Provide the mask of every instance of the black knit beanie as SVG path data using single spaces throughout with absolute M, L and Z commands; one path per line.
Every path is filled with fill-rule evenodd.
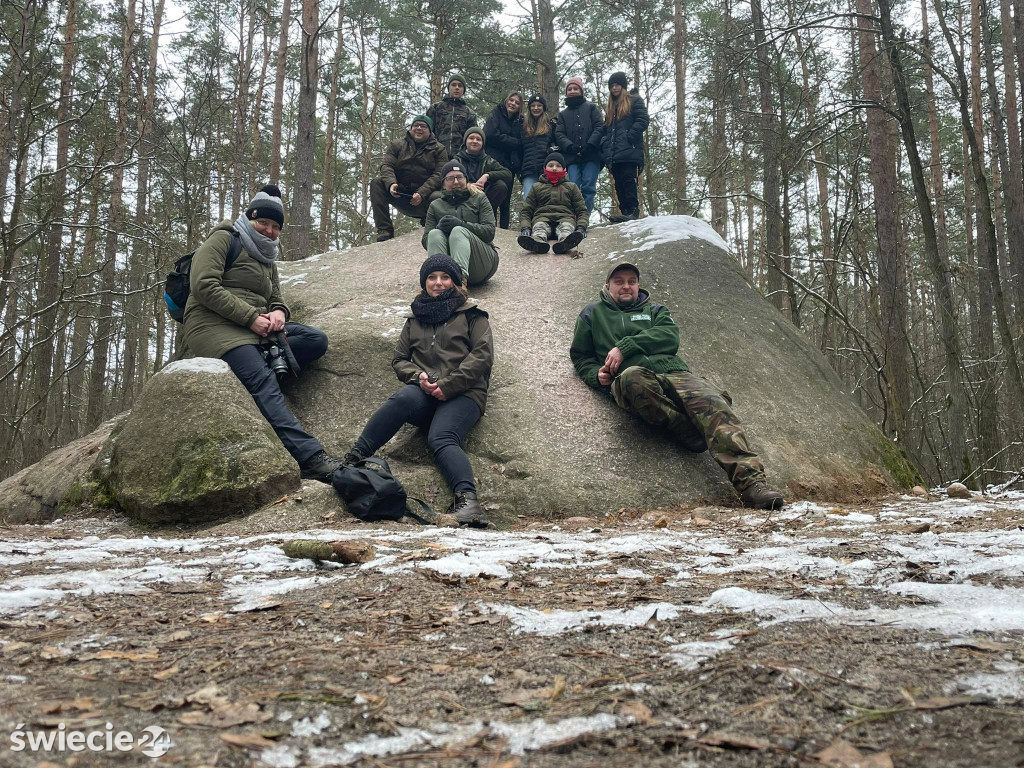
M 420 270 L 420 286 L 425 290 L 426 281 L 428 276 L 433 272 L 438 271 L 442 271 L 448 274 L 458 286 L 463 284 L 463 276 L 462 269 L 449 255 L 438 253 L 429 256 L 422 264 Z
M 614 73 L 609 77 L 608 82 L 609 89 L 613 84 L 619 84 L 624 89 L 628 88 L 628 82 L 626 74 L 620 71 Z
M 456 170 L 460 171 L 465 175 L 465 168 L 463 164 L 457 160 L 451 160 L 443 166 L 441 176 L 442 181 L 445 179 L 449 172 Z
M 566 166 L 564 156 L 559 152 L 555 151 L 548 154 L 544 162 L 545 166 L 552 161 L 557 161 L 565 170 Z
M 527 103 L 527 109 L 534 102 L 540 102 L 546 112 L 547 108 L 547 104 L 546 100 L 543 95 L 539 94 L 533 94 L 529 99 Z
M 274 221 L 283 227 L 284 223 L 284 211 L 281 192 L 277 186 L 268 184 L 263 187 L 253 198 L 246 210 L 246 219 L 253 220 L 264 218 Z

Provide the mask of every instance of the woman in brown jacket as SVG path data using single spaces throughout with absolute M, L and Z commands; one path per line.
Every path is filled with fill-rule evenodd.
M 244 213 L 233 223 L 224 221 L 195 252 L 190 273 L 190 293 L 184 316 L 184 343 L 193 355 L 223 359 L 250 393 L 258 407 L 286 448 L 298 462 L 302 477 L 327 482 L 340 461 L 329 456 L 319 441 L 305 432 L 286 404 L 275 373 L 271 371 L 264 354 L 269 336 L 285 330 L 288 344 L 300 368 L 322 356 L 327 351 L 327 336 L 318 329 L 287 321 L 290 312 L 281 295 L 276 259 L 279 253 L 278 237 L 284 222 L 284 211 L 279 188 L 267 184 L 254 198 Z M 226 263 L 231 252 L 239 254 L 231 264 Z M 232 242 L 238 238 L 240 249 Z
M 421 291 L 413 300 L 411 310 L 396 347 L 392 365 L 403 386 L 373 414 L 344 462 L 350 464 L 371 456 L 407 422 L 427 430 L 427 443 L 454 496 L 452 510 L 460 524 L 486 528 L 488 522 L 478 499 L 471 466 L 461 443 L 484 412 L 493 358 L 492 337 L 487 314 L 465 293 L 462 269 L 449 255 L 436 254 L 428 257 L 420 268 Z

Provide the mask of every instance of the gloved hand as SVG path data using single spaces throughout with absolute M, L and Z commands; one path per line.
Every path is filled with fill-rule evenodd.
M 456 216 L 450 215 L 446 215 L 440 219 L 436 227 L 441 230 L 444 234 L 449 235 L 454 228 L 463 224 L 464 222 Z
M 575 230 L 575 232 L 581 234 L 585 239 L 586 235 L 586 230 L 585 228 L 581 226 L 577 226 Z
M 531 227 L 522 227 L 520 234 L 521 236 L 530 237 L 532 236 L 532 231 Z

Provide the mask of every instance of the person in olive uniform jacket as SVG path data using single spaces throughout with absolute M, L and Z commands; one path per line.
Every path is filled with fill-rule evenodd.
M 380 167 L 380 175 L 370 183 L 371 204 L 377 233 L 376 242 L 388 240 L 394 236 L 394 227 L 390 211 L 390 206 L 422 221 L 429 205 L 431 193 L 440 188 L 441 170 L 448 159 L 448 153 L 432 134 L 433 122 L 427 115 L 417 115 L 412 120 L 406 137 L 393 141 Z
M 496 228 L 493 210 L 487 198 L 477 185 L 468 183 L 469 171 L 458 159 L 448 162 L 443 170 L 443 195 L 432 202 L 427 213 L 422 242 L 428 254 L 449 254 L 460 267 L 468 285 L 478 285 L 490 279 L 497 271 L 499 260 L 498 252 L 493 243 Z
M 566 160 L 569 180 L 579 186 L 585 200 L 588 211 L 593 212 L 597 181 L 602 166 L 600 145 L 603 123 L 601 109 L 584 97 L 582 79 L 574 76 L 568 80 L 565 91 L 566 108 L 559 113 L 555 128 L 555 141 Z
M 553 250 L 557 254 L 570 253 L 576 255 L 574 250 L 586 235 L 589 216 L 582 194 L 577 186 L 566 179 L 565 160 L 559 152 L 552 152 L 547 156 L 542 178 L 532 187 L 521 211 L 521 232 L 516 242 L 523 248 L 538 253 L 547 253 L 551 236 L 557 238 Z
M 289 310 L 281 295 L 277 265 L 280 248 L 278 237 L 284 222 L 284 211 L 279 188 L 267 184 L 253 199 L 244 213 L 234 222 L 221 222 L 194 254 L 190 274 L 190 292 L 183 319 L 184 344 L 194 356 L 223 359 L 250 393 L 259 409 L 299 465 L 302 477 L 328 482 L 340 462 L 328 455 L 319 441 L 307 433 L 287 407 L 275 374 L 269 367 L 261 351 L 261 346 L 269 334 L 284 330 L 295 358 L 301 368 L 325 354 L 328 343 L 326 335 L 318 329 L 288 321 Z M 241 251 L 231 267 L 224 269 L 234 237 L 240 238 Z
M 784 503 L 783 495 L 768 485 L 760 458 L 752 451 L 728 394 L 703 377 L 694 374 L 677 354 L 680 340 L 679 329 L 665 306 L 653 302 L 647 291 L 640 288 L 640 272 L 636 265 L 623 261 L 612 268 L 598 300 L 586 305 L 577 318 L 569 355 L 577 373 L 587 385 L 610 395 L 619 407 L 671 432 L 685 450 L 697 453 L 708 451 L 728 476 L 746 506 L 765 509 L 780 509 Z
M 415 297 L 394 354 L 392 366 L 402 386 L 371 417 L 344 462 L 352 465 L 371 456 L 394 436 L 406 422 L 427 430 L 427 444 L 454 495 L 451 510 L 461 525 L 484 527 L 489 523 L 478 500 L 472 467 L 461 443 L 484 413 L 493 359 L 493 341 L 487 313 L 465 292 L 461 267 L 448 255 L 436 254 L 428 257 L 420 268 L 420 291 Z
M 466 91 L 465 79 L 458 73 L 450 78 L 447 86 L 448 94 L 440 101 L 430 106 L 426 114 L 433 122 L 434 135 L 447 152 L 449 158 L 453 158 L 462 145 L 464 133 L 469 128 L 477 125 L 477 116 L 470 108 L 463 98 Z

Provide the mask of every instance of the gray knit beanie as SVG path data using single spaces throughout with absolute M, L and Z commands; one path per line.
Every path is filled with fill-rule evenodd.
M 246 218 L 250 220 L 265 218 L 276 222 L 283 227 L 284 223 L 284 211 L 281 192 L 277 186 L 267 184 L 254 197 L 246 210 Z

